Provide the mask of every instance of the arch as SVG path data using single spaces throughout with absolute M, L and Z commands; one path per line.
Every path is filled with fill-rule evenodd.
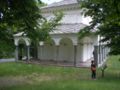
M 19 39 L 17 45 L 18 43 L 18 58 L 19 60 L 23 60 L 24 59 L 22 58 L 27 59 L 27 52 L 26 43 L 24 39 Z
M 30 59 L 30 53 L 29 55 L 30 49 L 29 50 L 30 43 L 30 39 L 25 37 L 16 37 L 14 40 L 14 42 L 16 46 L 16 60 L 24 60 L 22 59 L 26 60 L 24 59 Z
M 20 38 L 15 38 L 15 45 L 18 46 L 20 41 L 22 41 L 23 43 L 23 40 L 28 47 L 30 44 L 30 40 L 28 38 L 24 38 L 22 37 Z
M 45 40 L 44 45 L 55 45 L 55 42 L 52 38 L 51 40 L 46 41 Z
M 63 38 L 60 40 L 59 51 L 59 55 L 58 59 L 61 61 L 72 62 L 74 61 L 74 49 L 72 40 L 68 38 Z
M 83 43 L 93 43 L 93 41 L 91 37 L 85 37 L 82 39 Z
M 23 39 L 19 39 L 18 41 L 18 45 L 23 44 L 27 45 L 26 41 Z
M 72 46 L 74 42 L 73 39 L 66 37 L 62 37 L 64 38 L 60 38 L 59 43 L 60 45 L 62 41 L 66 41 L 65 40 L 70 42 L 71 44 L 72 42 Z
M 62 38 L 52 38 L 52 39 L 55 43 L 56 46 L 59 46 L 60 40 Z
M 79 42 L 81 46 L 82 44 L 82 50 L 83 48 L 82 52 L 83 50 L 82 57 L 82 61 L 84 62 L 91 59 L 92 57 L 93 50 L 94 46 L 93 45 L 93 41 L 91 37 L 85 37 L 80 41 Z
M 66 41 L 70 43 L 72 43 L 73 46 L 73 42 L 72 39 L 65 37 L 63 38 L 61 38 L 59 43 L 62 44 L 63 44 L 63 40 L 64 42 L 65 40 L 64 45 Z
M 39 55 L 40 57 L 39 58 L 43 60 L 54 60 L 55 58 L 55 44 L 54 40 L 49 40 L 51 41 L 46 41 L 44 42 L 44 46 L 40 46 L 39 49 Z

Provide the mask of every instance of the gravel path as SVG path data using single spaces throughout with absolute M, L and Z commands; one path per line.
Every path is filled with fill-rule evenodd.
M 10 58 L 8 59 L 0 59 L 0 63 L 3 62 L 14 62 L 16 60 L 14 58 Z

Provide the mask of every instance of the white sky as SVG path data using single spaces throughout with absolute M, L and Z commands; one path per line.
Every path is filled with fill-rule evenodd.
M 63 1 L 61 0 L 40 0 L 43 2 L 49 4 L 56 2 Z

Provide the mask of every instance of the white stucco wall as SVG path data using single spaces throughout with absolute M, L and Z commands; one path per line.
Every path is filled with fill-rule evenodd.
M 82 18 L 83 18 L 81 14 L 81 10 L 70 10 L 66 11 L 62 11 L 64 16 L 63 17 L 61 21 L 61 23 L 81 23 L 82 22 Z M 43 16 L 49 20 L 54 17 L 54 14 L 52 13 L 44 13 Z
M 76 58 L 76 62 L 79 63 L 83 62 L 83 45 L 78 44 L 77 47 L 77 53 Z
M 40 50 L 42 49 L 39 49 L 39 53 L 38 51 L 40 57 L 39 58 L 39 59 L 48 60 L 56 60 L 56 46 L 59 46 L 59 52 L 58 52 L 59 54 L 57 58 L 58 61 L 61 61 L 74 62 L 74 45 L 77 45 L 76 60 L 77 63 L 86 62 L 84 61 L 90 60 L 93 56 L 93 52 L 94 46 L 98 41 L 97 42 L 98 38 L 99 37 L 92 35 L 94 36 L 89 36 L 82 39 L 83 40 L 78 40 L 78 38 L 76 34 L 56 34 L 58 35 L 54 34 L 56 35 L 51 35 L 51 37 L 55 44 L 52 46 L 48 45 L 44 45 L 42 51 L 43 49 L 42 54 L 41 56 Z
M 59 59 L 57 60 L 69 62 L 73 62 L 74 60 L 74 55 L 73 57 L 74 53 L 74 50 L 72 40 L 71 40 L 67 38 L 63 38 L 60 42 L 59 51 Z
M 81 50 L 82 48 L 82 52 L 81 56 L 82 54 L 81 58 L 83 59 L 81 59 L 83 63 L 84 62 L 87 60 L 88 60 L 92 59 L 93 55 L 94 46 L 99 44 L 99 40 L 98 42 L 99 38 L 99 36 L 97 35 L 90 35 L 92 36 L 85 37 L 83 38 L 81 42 L 82 42 L 82 45 L 83 43 Z
M 44 45 L 43 46 L 39 46 L 38 49 L 38 58 L 42 60 L 55 60 L 55 55 L 56 51 L 55 53 L 56 47 L 54 43 L 48 44 L 50 43 L 44 43 Z
M 74 46 L 73 46 L 75 42 L 74 38 L 73 39 L 72 36 L 73 35 L 67 35 L 61 34 L 63 35 L 54 35 L 50 36 L 53 38 L 51 39 L 55 41 L 55 44 L 51 46 L 48 44 L 44 44 L 44 46 L 39 46 L 38 55 L 39 59 L 46 60 L 54 60 L 55 62 L 56 58 L 56 53 L 57 45 L 59 47 L 58 52 L 59 56 L 58 54 L 57 60 L 59 61 L 74 62 Z M 74 35 L 73 36 L 74 37 Z
M 53 41 L 52 45 L 45 43 L 42 47 L 42 49 L 39 45 L 38 50 L 38 58 L 42 60 L 54 60 L 58 59 L 56 60 L 63 61 L 74 62 L 74 45 L 77 45 L 77 50 L 76 61 L 77 63 L 84 62 L 87 60 L 91 59 L 93 57 L 93 53 L 94 45 L 99 45 L 99 36 L 95 35 L 93 35 L 83 38 L 84 39 L 79 41 L 77 35 L 78 34 L 52 34 L 51 37 Z M 22 37 L 16 37 L 15 39 L 15 43 L 16 47 L 18 45 L 20 40 L 24 40 L 27 46 L 31 45 L 30 44 L 30 40 L 28 38 Z M 59 46 L 59 56 L 56 58 L 56 46 Z M 67 45 L 62 45 L 65 43 Z

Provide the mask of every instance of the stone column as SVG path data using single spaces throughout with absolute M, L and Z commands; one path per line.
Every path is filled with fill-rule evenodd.
M 15 53 L 15 60 L 18 61 L 18 46 L 16 46 Z
M 100 64 L 100 56 L 99 52 L 100 54 L 99 47 L 100 46 L 94 46 L 94 51 L 93 55 L 95 62 L 97 66 Z
M 46 46 L 42 45 L 40 47 L 40 60 L 44 60 L 44 50 L 45 48 L 44 47 Z
M 30 46 L 27 46 L 27 60 L 30 60 Z
M 84 43 L 79 43 L 80 47 L 80 63 L 84 62 Z
M 105 59 L 105 45 L 103 49 L 104 61 Z
M 55 61 L 58 62 L 59 56 L 59 45 L 56 45 L 56 50 Z
M 102 63 L 104 59 L 103 58 L 103 46 L 101 44 L 101 61 Z
M 40 57 L 41 61 L 43 58 L 43 54 L 44 46 L 44 42 L 42 41 L 41 40 L 39 44 L 40 46 Z
M 76 68 L 76 63 L 77 51 L 77 45 L 74 45 L 74 65 Z
M 83 43 L 82 48 L 82 62 L 86 61 L 85 60 L 85 53 L 86 55 L 85 50 L 86 43 Z
M 40 45 L 40 60 L 42 60 L 43 52 L 43 47 L 44 46 Z

